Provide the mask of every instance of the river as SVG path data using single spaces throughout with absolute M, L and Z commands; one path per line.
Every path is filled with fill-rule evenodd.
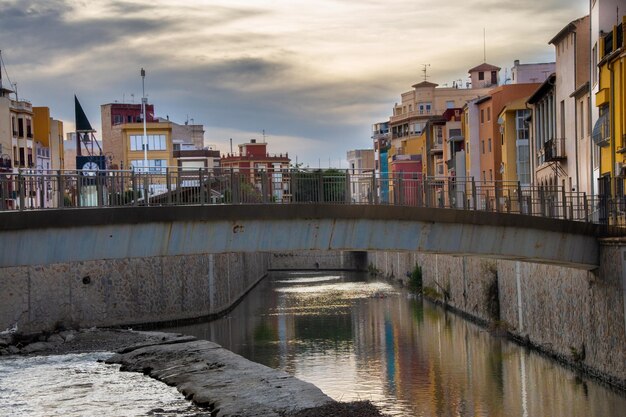
M 314 273 L 298 272 L 273 272 L 264 280 L 227 316 L 216 321 L 167 329 L 214 341 L 249 359 L 287 372 L 316 385 L 336 400 L 370 400 L 386 413 L 396 416 L 451 417 L 499 416 L 544 417 L 614 417 L 626 415 L 626 396 L 585 378 L 534 352 L 491 334 L 484 329 L 382 280 L 359 273 L 335 272 Z M 190 405 L 176 390 L 141 374 L 119 372 L 118 367 L 100 363 L 112 353 L 102 352 L 72 355 L 1 358 L 0 363 L 0 416 L 196 416 L 209 414 Z
M 335 400 L 370 400 L 385 412 L 395 416 L 438 416 L 609 417 L 626 415 L 626 397 L 592 380 L 582 378 L 553 361 L 503 338 L 495 337 L 484 329 L 384 281 L 359 273 L 332 272 L 318 273 L 294 272 L 274 272 L 260 284 L 226 317 L 212 322 L 167 329 L 214 341 L 249 359 L 287 372 L 316 385 Z

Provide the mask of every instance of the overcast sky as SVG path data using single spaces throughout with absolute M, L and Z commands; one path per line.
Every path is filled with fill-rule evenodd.
M 146 92 L 158 115 L 183 124 L 187 118 L 205 126 L 205 142 L 227 152 L 230 137 L 236 145 L 261 136 L 264 128 L 271 153 L 289 152 L 290 157 L 313 167 L 344 164 L 347 149 L 371 148 L 371 123 L 388 120 L 393 104 L 400 100 L 400 94 L 422 79 L 421 64 L 428 64 L 429 81 L 450 85 L 457 79 L 467 80 L 467 69 L 483 62 L 483 27 L 486 31 L 487 62 L 509 69 L 517 58 L 523 63 L 554 61 L 554 48 L 546 43 L 570 21 L 588 13 L 588 0 L 385 0 L 183 0 L 0 0 L 0 48 L 11 81 L 17 83 L 19 96 L 38 106 L 50 106 L 52 116 L 66 122 L 66 131 L 73 129 L 73 94 L 78 96 L 93 126 L 100 131 L 100 105 L 116 101 L 140 102 L 141 90 L 140 67 L 146 68 Z

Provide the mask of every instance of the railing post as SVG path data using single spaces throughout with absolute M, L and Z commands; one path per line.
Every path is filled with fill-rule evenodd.
M 519 214 L 524 214 L 523 209 L 523 198 L 522 193 L 521 182 L 519 181 L 517 181 L 517 186 L 518 204 L 518 208 Z
M 143 184 L 143 190 L 144 204 L 145 206 L 149 206 L 149 182 L 150 178 L 148 173 L 144 173 Z
M 39 182 L 38 187 L 39 189 L 40 187 L 39 200 L 39 209 L 43 209 L 45 205 L 45 191 L 46 193 L 45 184 L 45 174 L 42 173 L 41 177 L 40 177 L 38 182 L 36 179 L 35 183 Z
M 231 186 L 232 204 L 239 204 L 240 200 L 239 189 L 239 175 L 235 175 L 234 169 L 232 167 L 231 169 Z
M 586 222 L 589 222 L 589 209 L 587 197 L 586 192 L 584 192 L 583 195 L 583 199 L 584 199 L 583 203 L 584 207 L 584 217 Z
M 24 210 L 25 202 L 25 180 L 20 170 L 19 172 L 18 170 L 18 178 L 17 182 L 18 186 L 19 204 L 19 210 L 22 211 Z
M 371 204 L 378 204 L 378 191 L 376 181 L 376 175 L 375 171 L 373 172 L 372 173 L 371 182 L 371 186 L 370 187 L 372 191 L 371 190 L 371 195 L 368 202 Z
M 171 175 L 170 168 L 166 166 L 166 178 L 167 198 L 167 206 L 172 205 L 172 190 Z
M 203 195 L 204 194 L 206 194 L 206 200 L 207 204 L 211 204 L 212 202 L 212 198 L 211 189 L 212 191 L 211 184 L 211 172 L 208 168 L 206 172 L 206 177 L 205 184 L 202 188 Z
M 477 190 L 475 181 L 474 177 L 471 177 L 471 190 L 472 198 L 473 210 L 477 210 Z
M 133 199 L 133 204 L 134 206 L 138 205 L 138 199 L 137 180 L 136 175 L 134 170 L 132 171 L 131 172 L 131 183 Z
M 291 196 L 290 202 L 293 203 L 297 202 L 296 201 L 297 183 L 298 176 L 297 171 L 294 167 L 294 169 L 288 170 L 289 176 L 289 192 Z
M 82 186 L 83 176 L 82 171 L 76 171 L 76 179 L 75 177 L 76 185 L 76 207 L 83 207 L 81 199 L 82 193 Z
M 322 170 L 321 172 L 321 168 L 318 172 L 318 187 L 319 191 L 318 198 L 318 202 L 323 203 L 325 199 L 324 196 L 324 180 Z
M 57 204 L 59 208 L 63 208 L 65 203 L 64 196 L 64 191 L 65 187 L 64 187 L 62 171 L 58 170 L 56 175 L 57 181 L 57 194 L 58 192 L 57 200 Z
M 501 212 L 501 199 L 502 193 L 501 195 L 502 190 L 501 190 L 497 181 L 494 181 L 494 194 L 495 202 L 496 212 Z
M 563 219 L 567 219 L 567 203 L 566 194 L 565 179 L 563 179 L 562 182 L 562 187 L 561 191 L 562 199 L 562 211 Z
M 404 205 L 404 191 L 403 178 L 400 176 L 399 176 L 397 181 L 398 191 L 398 201 L 397 205 Z
M 351 177 L 348 169 L 346 169 L 345 182 L 345 197 L 344 199 L 346 204 L 351 204 L 352 200 L 351 189 Z M 358 183 L 357 181 L 357 185 L 358 187 Z
M 203 205 L 205 204 L 204 180 L 204 173 L 203 168 L 199 168 L 198 175 L 198 180 L 199 200 L 200 204 Z
M 268 203 L 268 186 L 267 181 L 268 183 L 268 177 L 267 173 L 264 169 L 262 172 L 261 170 L 261 184 L 262 202 L 266 204 Z
M 543 187 L 540 187 L 539 190 L 539 196 L 540 210 L 540 214 L 542 217 L 546 217 L 546 213 L 545 198 L 544 191 Z
M 97 199 L 96 197 L 97 205 L 98 207 L 102 207 L 104 206 L 103 195 L 103 187 L 102 182 L 104 177 L 103 176 L 99 171 L 96 171 L 95 182 L 96 180 L 96 187 Z

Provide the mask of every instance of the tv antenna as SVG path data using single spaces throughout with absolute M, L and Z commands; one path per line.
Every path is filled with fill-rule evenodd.
M 430 67 L 430 64 L 421 64 L 423 67 L 422 71 L 423 73 L 424 81 L 427 81 L 427 78 L 430 76 L 428 75 L 427 74 L 427 68 Z

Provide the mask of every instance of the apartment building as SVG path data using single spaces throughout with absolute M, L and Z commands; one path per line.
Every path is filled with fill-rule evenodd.
M 228 154 L 222 157 L 219 164 L 225 173 L 232 172 L 236 174 L 242 183 L 251 185 L 256 189 L 256 193 L 262 193 L 265 187 L 269 187 L 268 192 L 276 201 L 281 201 L 285 198 L 290 198 L 288 178 L 283 175 L 283 171 L 289 169 L 290 164 L 290 160 L 287 153 L 283 154 L 269 154 L 267 151 L 267 143 L 258 141 L 252 138 L 249 142 L 237 145 L 239 150 L 238 154 Z M 262 181 L 267 177 L 267 182 Z
M 37 149 L 36 168 L 44 170 L 65 170 L 64 141 L 63 122 L 50 117 L 50 109 L 47 107 L 33 107 L 34 140 L 36 141 Z
M 556 62 L 540 63 L 525 63 L 527 64 L 520 63 L 520 60 L 515 60 L 512 68 L 511 69 L 510 79 L 505 80 L 505 84 L 543 83 L 550 75 L 556 71 Z
M 599 115 L 593 130 L 593 140 L 600 148 L 600 174 L 599 193 L 614 198 L 619 204 L 618 208 L 622 212 L 626 212 L 626 96 L 626 58 L 624 40 L 626 33 L 626 15 L 622 15 L 619 24 L 614 25 L 611 31 L 606 32 L 599 40 L 599 76 L 597 86 L 598 91 L 595 95 L 595 103 L 599 111 Z
M 486 95 L 474 102 L 478 112 L 478 141 L 479 163 L 480 167 L 479 172 L 479 177 L 482 182 L 493 181 L 501 181 L 503 178 L 502 139 L 500 131 L 500 125 L 498 122 L 498 116 L 502 111 L 507 103 L 517 99 L 527 97 L 531 94 L 538 88 L 540 84 L 532 83 L 534 84 L 513 84 L 500 86 L 493 89 Z

